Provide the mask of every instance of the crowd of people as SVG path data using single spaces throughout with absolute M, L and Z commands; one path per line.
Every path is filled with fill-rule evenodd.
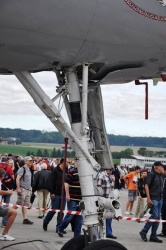
M 58 209 L 55 231 L 59 236 L 64 238 L 65 230 L 70 223 L 75 237 L 80 236 L 83 222 L 82 215 L 67 214 L 64 216 L 63 211 L 67 205 L 67 210 L 76 211 L 80 211 L 79 204 L 82 198 L 78 172 L 77 169 L 77 162 L 66 159 L 51 159 L 29 156 L 23 158 L 18 156 L 13 157 L 10 153 L 0 156 L 0 201 L 7 203 L 11 203 L 9 202 L 14 189 L 17 193 L 17 199 L 16 204 L 22 206 L 23 225 L 33 225 L 33 221 L 28 219 L 27 208 L 31 206 L 36 195 L 37 195 L 39 212 L 38 218 L 43 220 L 42 226 L 44 231 L 48 231 L 48 226 Z M 149 207 L 150 219 L 154 219 L 159 220 L 161 215 L 163 220 L 166 220 L 166 167 L 160 162 L 155 162 L 150 172 L 145 169 L 138 166 L 132 167 L 121 166 L 117 164 L 111 170 L 109 166 L 104 168 L 99 173 L 97 177 L 97 186 L 101 188 L 103 192 L 103 197 L 109 198 L 110 190 L 116 189 L 121 190 L 128 190 L 128 199 L 126 203 L 125 215 L 135 215 L 135 217 L 141 219 L 144 215 L 145 207 Z M 16 217 L 17 213 L 16 208 L 10 208 L 4 205 L 0 205 L 0 217 L 2 217 L 2 222 L 1 226 L 4 230 L 0 236 L 0 240 L 15 240 L 15 238 L 8 235 L 9 230 Z M 162 240 L 158 237 L 166 237 L 166 223 L 162 223 L 162 233 L 156 234 L 160 222 L 147 222 L 143 228 L 139 233 L 143 241 L 147 243 L 147 233 L 151 227 L 151 232 L 149 241 L 153 242 L 162 243 Z M 106 219 L 106 237 L 115 239 L 118 237 L 113 235 L 112 224 L 112 219 Z M 47 213 L 48 203 L 49 199 L 51 203 L 51 209 Z M 137 199 L 137 203 L 135 213 L 133 211 L 133 205 Z

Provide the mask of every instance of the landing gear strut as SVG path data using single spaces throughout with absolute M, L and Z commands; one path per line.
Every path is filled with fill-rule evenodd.
M 109 199 L 101 197 L 101 191 L 97 189 L 96 181 L 98 173 L 102 167 L 109 166 L 111 169 L 113 166 L 113 162 L 107 137 L 104 121 L 102 101 L 100 86 L 88 82 L 88 63 L 84 63 L 82 67 L 83 71 L 82 77 L 82 81 L 78 80 L 76 68 L 73 67 L 62 69 L 62 75 L 59 71 L 55 71 L 59 82 L 58 95 L 51 99 L 44 92 L 29 72 L 15 72 L 16 76 L 34 100 L 37 105 L 50 120 L 62 135 L 64 137 L 68 136 L 70 144 L 74 150 L 76 155 L 82 195 L 81 209 L 83 217 L 84 224 L 87 228 L 85 235 L 70 240 L 63 246 L 62 250 L 78 250 L 84 249 L 87 250 L 94 249 L 99 250 L 98 246 L 102 249 L 106 250 L 110 248 L 113 250 L 125 250 L 125 248 L 118 243 L 106 240 L 100 240 L 105 238 L 104 229 L 103 231 L 104 211 L 106 207 L 108 211 L 106 214 L 107 218 L 111 218 L 114 215 L 120 216 L 120 211 L 121 207 L 118 202 L 114 202 Z M 61 96 L 63 96 L 71 127 L 67 124 L 54 104 L 54 101 Z M 109 213 L 110 208 L 112 208 L 113 212 Z

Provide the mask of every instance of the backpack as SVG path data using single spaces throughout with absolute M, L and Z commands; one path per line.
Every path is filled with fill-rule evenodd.
M 17 172 L 16 171 L 14 178 L 14 185 L 13 190 L 16 190 L 17 189 L 16 180 L 17 176 Z M 24 175 L 25 177 L 26 170 L 24 166 L 22 166 L 23 170 L 23 174 L 20 179 L 20 180 L 23 179 L 24 181 Z
M 146 197 L 145 186 L 145 182 L 146 178 L 139 178 L 137 183 L 138 189 L 139 192 L 142 198 L 146 198 L 147 196 Z
M 8 166 L 7 164 L 2 164 L 4 165 L 0 165 L 0 168 L 3 168 L 5 171 L 6 172 L 4 178 L 3 176 L 2 185 L 1 189 L 4 190 L 12 190 L 14 187 L 14 181 L 11 175 L 6 170 Z
M 14 180 L 9 173 L 6 172 L 4 178 L 3 176 L 2 185 L 2 190 L 13 190 L 14 188 Z

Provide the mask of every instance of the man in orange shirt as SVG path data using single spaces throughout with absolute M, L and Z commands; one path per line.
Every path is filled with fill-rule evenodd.
M 136 201 L 137 195 L 137 176 L 140 171 L 141 168 L 138 166 L 136 166 L 134 171 L 132 171 L 128 174 L 123 177 L 123 178 L 128 189 L 128 200 L 126 206 L 126 210 L 125 214 L 130 215 L 128 214 L 133 215 L 132 210 L 135 199 Z

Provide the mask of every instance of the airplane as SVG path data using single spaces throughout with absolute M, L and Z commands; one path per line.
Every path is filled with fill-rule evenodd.
M 49 119 L 63 136 L 69 138 L 69 143 L 75 152 L 78 163 L 78 171 L 83 199 L 81 205 L 84 224 L 87 228 L 86 234 L 80 240 L 72 239 L 63 246 L 63 250 L 67 248 L 72 249 L 74 244 L 79 249 L 97 249 L 96 240 L 100 245 L 100 249 L 127 249 L 117 242 L 105 240 L 105 235 L 103 230 L 104 212 L 107 211 L 107 216 L 119 219 L 121 215 L 121 206 L 115 195 L 112 199 L 101 198 L 101 192 L 96 186 L 96 179 L 99 172 L 106 167 L 113 168 L 113 162 L 105 128 L 101 90 L 101 84 L 127 84 L 127 82 L 151 79 L 161 79 L 166 82 L 166 45 L 165 41 L 166 21 L 166 0 L 49 0 L 11 0 L 0 0 L 0 7 L 0 75 L 14 74 L 34 100 L 36 104 Z M 57 94 L 51 99 L 42 89 L 31 74 L 43 71 L 53 71 L 58 80 Z M 70 127 L 61 115 L 54 103 L 62 95 L 70 123 Z M 108 211 L 112 207 L 113 213 Z

